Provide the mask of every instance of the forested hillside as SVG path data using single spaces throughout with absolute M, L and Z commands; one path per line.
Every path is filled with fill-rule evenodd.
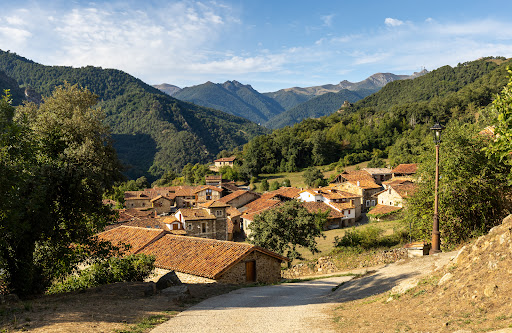
M 378 92 L 357 102 L 351 107 L 319 119 L 307 119 L 298 124 L 275 131 L 271 134 L 257 137 L 249 142 L 243 149 L 244 163 L 241 170 L 248 175 L 255 175 L 262 172 L 269 173 L 280 171 L 294 171 L 305 167 L 330 163 L 350 164 L 372 158 L 389 156 L 392 164 L 414 162 L 421 151 L 425 142 L 431 142 L 428 128 L 436 121 L 446 124 L 451 121 L 478 123 L 483 127 L 493 120 L 494 115 L 488 113 L 486 107 L 507 82 L 508 78 L 506 67 L 512 63 L 504 58 L 488 58 L 461 64 L 455 67 L 445 66 L 413 80 L 403 80 L 391 82 Z
M 3 94 L 5 90 L 9 90 L 13 104 L 18 105 L 22 102 L 24 98 L 24 94 L 23 90 L 19 87 L 16 81 L 10 77 L 6 75 L 6 73 L 2 71 L 0 71 L 0 92 L 3 96 Z
M 298 123 L 304 119 L 311 118 L 316 118 L 331 114 L 340 108 L 346 100 L 347 102 L 353 103 L 368 95 L 360 95 L 359 93 L 345 89 L 344 89 L 336 93 L 329 92 L 313 98 L 286 111 L 272 118 L 266 123 L 264 124 L 267 128 L 276 129 L 292 125 Z
M 249 85 L 244 85 L 236 81 L 227 81 L 222 84 L 217 84 L 210 82 L 195 86 L 185 88 L 175 93 L 173 96 L 178 99 L 194 103 L 195 104 L 220 110 L 230 114 L 242 117 L 258 123 L 264 123 L 285 110 L 275 101 L 261 94 L 255 90 Z
M 0 69 L 16 80 L 20 86 L 30 86 L 44 96 L 48 96 L 55 86 L 62 84 L 66 81 L 72 84 L 78 83 L 99 96 L 98 106 L 103 108 L 106 113 L 105 123 L 110 126 L 119 156 L 127 168 L 125 173 L 132 178 L 143 176 L 158 176 L 168 169 L 180 170 L 188 163 L 205 163 L 212 160 L 221 149 L 232 149 L 243 144 L 254 135 L 266 133 L 265 129 L 245 119 L 177 100 L 150 86 L 128 74 L 114 69 L 104 69 L 90 66 L 81 68 L 41 65 L 12 53 L 0 51 Z

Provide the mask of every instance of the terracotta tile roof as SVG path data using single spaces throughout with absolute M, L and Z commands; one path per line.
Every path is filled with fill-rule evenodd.
M 226 211 L 228 216 L 232 217 L 236 217 L 242 215 L 242 213 L 237 209 L 233 207 L 228 207 Z
M 206 175 L 205 178 L 205 180 L 214 181 L 221 181 L 222 179 L 222 175 Z
M 180 213 L 183 217 L 185 221 L 190 220 L 207 220 L 216 219 L 216 217 L 208 212 L 206 209 L 196 208 L 182 208 L 181 207 L 175 215 L 175 216 Z
M 417 189 L 417 185 L 411 182 L 407 182 L 409 183 L 405 183 L 397 185 L 389 186 L 393 189 L 403 198 L 407 198 L 410 195 L 414 194 L 414 193 Z
M 210 208 L 215 208 L 230 207 L 229 205 L 219 200 L 211 200 L 201 203 L 197 204 L 201 207 Z
M 170 201 L 171 199 L 167 197 L 160 195 L 157 196 L 150 200 L 152 202 L 153 202 L 159 199 L 163 199 L 168 200 Z
M 368 179 L 373 181 L 373 178 L 370 173 L 364 170 L 355 170 L 357 171 L 344 172 L 339 175 L 341 176 L 348 181 L 359 181 Z
M 387 181 L 384 181 L 383 184 L 389 186 L 395 185 L 402 184 L 409 182 L 411 182 L 412 184 L 413 180 L 409 177 L 395 177 Z
M 379 204 L 375 206 L 366 214 L 371 215 L 375 215 L 386 214 L 394 212 L 399 210 L 403 208 L 400 207 L 383 205 L 381 204 Z
M 311 189 L 305 190 L 308 192 L 314 195 L 321 195 L 326 198 L 331 200 L 344 199 L 361 197 L 362 196 L 344 191 L 343 191 L 332 188 L 319 188 L 317 189 Z
M 232 156 L 230 157 L 226 157 L 214 160 L 214 162 L 233 162 L 236 158 L 236 156 Z
M 355 205 L 350 202 L 337 203 L 333 202 L 328 202 L 330 203 L 326 204 L 340 211 L 341 212 L 344 210 L 351 209 L 355 209 Z
M 254 251 L 258 251 L 282 261 L 288 261 L 288 259 L 277 254 L 259 247 L 245 243 L 240 243 L 193 237 L 176 236 L 170 235 L 166 235 L 138 252 L 150 255 L 154 255 L 156 259 L 155 266 L 161 268 L 213 279 L 220 277 L 224 272 Z
M 374 179 L 370 180 L 364 179 L 362 180 L 352 181 L 348 181 L 352 184 L 358 187 L 365 189 L 376 189 L 381 188 L 381 186 L 375 183 Z
M 277 205 L 281 204 L 280 200 L 271 199 L 267 199 L 262 197 L 258 199 L 247 204 L 248 205 L 242 206 L 245 208 L 244 213 L 259 212 L 259 211 L 268 209 Z
M 393 173 L 404 174 L 412 174 L 416 173 L 418 165 L 417 163 L 412 163 L 414 164 L 401 164 L 396 167 L 392 170 Z
M 371 175 L 387 175 L 385 174 L 391 175 L 392 171 L 391 169 L 387 168 L 363 168 L 362 170 L 366 171 L 367 172 Z
M 329 210 L 329 213 L 328 218 L 332 219 L 339 218 L 343 218 L 345 215 L 339 211 L 322 202 L 302 202 L 301 204 L 311 213 L 324 212 Z
M 247 193 L 257 194 L 254 192 L 253 192 L 245 190 L 236 190 L 236 191 L 219 199 L 219 201 L 226 203 L 228 203 L 233 200 Z M 259 198 L 259 193 L 258 196 Z
M 134 218 L 142 218 L 152 216 L 155 214 L 152 210 L 143 210 L 131 208 L 127 209 L 123 209 L 117 210 L 119 214 L 119 217 L 118 222 L 126 221 L 130 220 Z
M 495 126 L 489 126 L 483 129 L 483 130 L 479 132 L 480 135 L 484 135 L 490 137 L 494 137 L 495 135 Z
M 302 190 L 298 188 L 292 187 L 282 187 L 274 191 L 264 193 L 261 197 L 269 198 L 277 196 L 281 196 L 290 199 L 294 199 L 299 195 Z
M 212 191 L 216 191 L 220 193 L 222 192 L 222 188 L 220 188 L 215 186 L 209 185 L 205 185 L 207 186 L 198 186 L 194 191 L 194 193 L 198 193 L 199 192 L 207 189 L 211 189 Z
M 163 236 L 166 232 L 161 229 L 144 228 L 125 226 L 120 226 L 97 234 L 98 238 L 103 241 L 109 241 L 116 246 L 123 244 L 127 244 L 131 245 L 130 249 L 125 254 L 134 254 L 148 244 Z

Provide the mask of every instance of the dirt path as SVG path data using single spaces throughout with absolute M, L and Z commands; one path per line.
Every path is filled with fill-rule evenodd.
M 185 311 L 153 330 L 152 333 L 175 332 L 226 332 L 230 331 L 249 332 L 331 332 L 335 331 L 332 320 L 326 311 L 340 303 L 384 292 L 399 284 L 405 285 L 447 263 L 454 253 L 443 253 L 438 255 L 406 260 L 377 269 L 370 274 L 359 278 L 345 277 L 333 277 L 312 281 L 271 286 L 239 289 L 230 293 L 209 299 Z M 342 284 L 333 294 L 332 288 Z

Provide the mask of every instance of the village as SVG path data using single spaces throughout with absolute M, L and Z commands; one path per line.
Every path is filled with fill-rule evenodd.
M 157 277 L 173 271 L 183 283 L 276 283 L 282 279 L 281 265 L 289 261 L 286 257 L 244 241 L 251 238 L 251 224 L 257 215 L 291 200 L 296 200 L 311 213 L 328 212 L 324 230 L 352 227 L 362 222 L 399 211 L 404 207 L 406 197 L 414 192 L 416 187 L 413 176 L 417 169 L 417 164 L 401 164 L 393 169 L 385 168 L 369 168 L 339 173 L 328 186 L 317 188 L 282 187 L 276 190 L 260 193 L 250 190 L 247 186 L 224 180 L 221 174 L 205 176 L 205 185 L 159 187 L 149 188 L 139 191 L 126 191 L 124 195 L 125 209 L 118 209 L 118 220 L 97 236 L 101 239 L 117 244 L 130 244 L 130 254 L 141 253 L 156 256 Z M 214 161 L 212 169 L 217 170 L 221 167 L 233 165 L 235 158 L 222 158 Z

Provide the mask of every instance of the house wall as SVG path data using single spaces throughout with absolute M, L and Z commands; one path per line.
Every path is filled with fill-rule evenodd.
M 390 188 L 389 187 L 386 191 L 378 195 L 378 203 L 381 204 L 391 206 L 403 207 L 403 202 L 402 198 L 394 189 Z
M 167 213 L 170 212 L 172 203 L 170 200 L 162 198 L 159 199 L 152 202 L 152 206 L 153 210 L 157 212 L 157 214 Z
M 210 194 L 207 198 L 206 189 L 205 189 L 196 193 L 197 199 L 197 201 L 202 202 L 208 201 L 211 200 L 216 200 L 220 199 L 221 195 L 220 192 L 213 190 L 211 192 L 211 196 Z
M 227 240 L 227 223 L 226 218 L 220 218 L 216 219 L 192 220 L 185 220 L 185 230 L 187 231 L 187 235 L 197 237 L 214 239 L 221 240 Z M 203 232 L 202 223 L 206 223 L 206 232 Z
M 149 198 L 147 199 L 142 199 L 138 198 L 140 199 L 126 199 L 125 202 L 125 207 L 128 208 L 150 208 L 152 207 L 152 203 L 151 203 Z
M 275 258 L 254 250 L 252 253 L 248 255 L 240 262 L 236 264 L 223 274 L 220 277 L 217 281 L 221 283 L 243 284 L 247 283 L 246 278 L 246 262 L 251 261 L 255 261 L 256 267 L 256 282 L 265 283 L 273 283 L 278 282 L 281 278 L 281 261 Z
M 231 207 L 239 208 L 247 204 L 248 203 L 253 201 L 259 198 L 258 194 L 247 192 L 232 200 L 228 203 Z
M 281 278 L 281 264 L 280 260 L 257 251 L 253 251 L 240 262 L 236 264 L 229 269 L 216 280 L 176 271 L 175 272 L 182 283 L 215 283 L 238 284 L 243 284 L 247 283 L 246 278 L 246 261 L 255 261 L 256 267 L 256 282 L 265 283 L 273 283 L 278 282 Z M 156 268 L 153 275 L 146 281 L 156 281 L 171 270 Z

